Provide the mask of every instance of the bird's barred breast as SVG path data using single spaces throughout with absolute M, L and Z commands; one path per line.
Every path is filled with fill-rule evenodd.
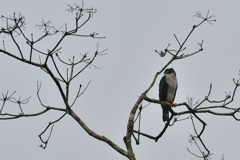
M 166 77 L 166 81 L 168 85 L 167 96 L 167 101 L 172 102 L 173 102 L 175 94 L 175 92 L 177 88 L 177 80 L 174 74 L 172 72 L 171 74 L 167 74 Z

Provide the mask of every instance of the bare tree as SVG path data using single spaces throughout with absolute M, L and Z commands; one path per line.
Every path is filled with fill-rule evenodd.
M 62 49 L 62 44 L 66 37 L 95 38 L 101 39 L 106 38 L 94 32 L 87 34 L 80 34 L 81 28 L 86 25 L 96 11 L 94 8 L 85 8 L 84 4 L 80 5 L 68 5 L 68 11 L 75 13 L 75 27 L 69 29 L 67 24 L 59 28 L 52 26 L 50 22 L 42 20 L 41 24 L 36 26 L 42 31 L 42 35 L 36 37 L 33 33 L 29 38 L 25 32 L 26 23 L 23 15 L 14 13 L 11 17 L 1 16 L 1 19 L 5 22 L 5 26 L 1 26 L 0 33 L 3 37 L 2 46 L 0 50 L 1 53 L 10 57 L 15 60 L 26 63 L 43 71 L 49 76 L 56 86 L 64 103 L 64 107 L 57 107 L 46 105 L 41 98 L 41 90 L 42 82 L 37 82 L 37 97 L 42 107 L 42 111 L 29 114 L 24 113 L 22 106 L 28 103 L 31 98 L 15 98 L 15 91 L 11 93 L 8 91 L 2 94 L 0 99 L 2 103 L 0 111 L 0 120 L 7 120 L 16 119 L 24 117 L 35 117 L 51 111 L 61 112 L 63 114 L 54 121 L 50 122 L 46 127 L 39 135 L 42 144 L 40 145 L 44 150 L 47 146 L 55 123 L 59 122 L 66 116 L 72 117 L 83 129 L 87 133 L 98 140 L 106 143 L 111 147 L 122 155 L 131 160 L 136 159 L 132 145 L 132 138 L 134 138 L 139 145 L 139 137 L 144 136 L 157 142 L 163 135 L 170 125 L 172 126 L 179 121 L 184 120 L 188 120 L 192 121 L 193 127 L 195 134 L 190 136 L 190 141 L 198 146 L 201 154 L 199 155 L 188 150 L 192 155 L 205 159 L 209 158 L 211 153 L 201 137 L 205 130 L 206 122 L 199 117 L 199 114 L 208 113 L 221 116 L 231 116 L 238 121 L 239 120 L 236 116 L 240 109 L 239 107 L 234 107 L 230 106 L 234 99 L 237 89 L 240 84 L 239 80 L 233 80 L 235 87 L 232 94 L 226 94 L 225 98 L 221 100 L 213 100 L 209 99 L 212 88 L 211 84 L 207 95 L 198 103 L 194 103 L 191 98 L 186 102 L 179 103 L 177 106 L 185 106 L 186 110 L 179 112 L 175 112 L 174 109 L 170 109 L 171 114 L 170 119 L 165 125 L 162 131 L 156 137 L 140 131 L 141 113 L 146 106 L 142 106 L 143 101 L 160 104 L 165 102 L 150 98 L 146 95 L 152 88 L 156 82 L 157 77 L 172 63 L 176 60 L 182 60 L 190 57 L 202 51 L 203 49 L 203 40 L 198 43 L 199 47 L 195 52 L 186 54 L 183 52 L 187 52 L 186 43 L 193 32 L 203 24 L 207 23 L 211 24 L 215 21 L 214 16 L 210 16 L 208 12 L 206 17 L 199 13 L 195 16 L 201 20 L 199 24 L 193 26 L 182 43 L 174 33 L 174 36 L 179 46 L 177 49 L 170 49 L 170 43 L 164 51 L 155 51 L 163 58 L 167 53 L 172 57 L 169 61 L 160 71 L 156 73 L 151 84 L 138 98 L 130 113 L 127 126 L 127 134 L 123 137 L 126 148 L 122 148 L 108 138 L 97 133 L 86 125 L 80 117 L 76 114 L 72 108 L 78 99 L 86 90 L 91 81 L 84 87 L 80 84 L 75 97 L 70 97 L 70 85 L 89 67 L 97 67 L 93 63 L 97 57 L 106 54 L 106 50 L 101 50 L 97 47 L 95 52 L 90 56 L 87 54 L 83 54 L 82 57 L 73 57 L 66 61 L 59 54 Z M 52 42 L 52 48 L 38 48 L 38 44 L 53 36 L 60 37 L 56 42 Z M 5 113 L 4 110 L 8 102 L 18 105 L 21 113 L 17 114 L 9 113 Z M 10 48 L 6 47 L 4 43 L 14 43 L 15 51 Z M 202 128 L 198 129 L 195 125 L 196 120 L 202 124 Z M 139 122 L 138 130 L 134 130 L 134 123 Z M 43 135 L 48 133 L 48 136 L 44 140 Z M 23 45 L 22 41 L 26 41 Z M 28 48 L 27 52 L 24 48 Z M 185 115 L 185 118 L 180 118 Z

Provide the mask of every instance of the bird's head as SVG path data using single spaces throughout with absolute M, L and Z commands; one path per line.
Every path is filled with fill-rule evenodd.
M 165 74 L 169 74 L 174 73 L 175 77 L 176 75 L 176 73 L 173 68 L 169 68 L 165 70 L 164 73 Z

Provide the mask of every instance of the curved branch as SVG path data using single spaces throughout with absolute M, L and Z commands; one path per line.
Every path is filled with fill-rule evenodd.
M 19 45 L 16 41 L 14 37 L 13 38 L 13 33 L 11 31 L 10 35 L 14 43 L 17 47 L 22 59 L 24 59 L 21 49 Z
M 0 120 L 5 120 L 16 119 L 24 117 L 32 117 L 41 115 L 45 113 L 50 110 L 50 108 L 46 108 L 46 109 L 40 112 L 31 114 L 21 114 L 17 115 L 5 113 L 6 114 L 0 114 L 2 116 L 10 116 L 5 118 L 0 117 Z
M 111 140 L 104 136 L 102 136 L 98 134 L 93 131 L 81 120 L 79 116 L 77 116 L 75 112 L 71 109 L 70 108 L 68 114 L 77 122 L 78 122 L 79 125 L 91 136 L 97 139 L 106 143 L 110 146 L 115 150 L 121 154 L 126 157 L 128 157 L 128 153 L 113 142 Z
M 41 115 L 51 110 L 61 111 L 62 112 L 66 112 L 66 109 L 64 109 L 53 107 L 47 106 L 44 110 L 36 113 L 26 114 L 17 114 L 19 115 L 14 114 L 4 113 L 5 114 L 0 114 L 0 116 L 9 116 L 7 117 L 0 117 L 0 120 L 5 120 L 16 119 L 24 117 L 33 117 Z
M 41 145 L 39 146 L 42 147 L 44 150 L 46 148 L 49 140 L 51 136 L 54 125 L 56 123 L 62 119 L 64 117 L 66 117 L 64 116 L 68 113 L 65 112 L 61 117 L 56 120 L 52 122 L 49 122 L 48 126 L 45 128 L 41 134 L 39 134 L 39 137 L 41 141 L 44 145 L 45 146 Z M 52 124 L 52 127 L 50 131 L 50 133 L 47 139 L 47 140 L 44 141 L 42 138 L 42 136 L 48 129 Z

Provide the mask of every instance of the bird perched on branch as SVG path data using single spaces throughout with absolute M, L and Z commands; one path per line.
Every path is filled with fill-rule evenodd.
M 162 78 L 159 85 L 159 96 L 160 102 L 165 102 L 161 104 L 163 111 L 163 121 L 169 121 L 169 111 L 170 107 L 175 105 L 176 106 L 175 102 L 174 104 L 173 102 L 175 98 L 176 93 L 178 85 L 177 79 L 176 77 L 176 73 L 173 68 L 168 68 L 170 69 L 166 69 L 164 72 L 165 75 Z

